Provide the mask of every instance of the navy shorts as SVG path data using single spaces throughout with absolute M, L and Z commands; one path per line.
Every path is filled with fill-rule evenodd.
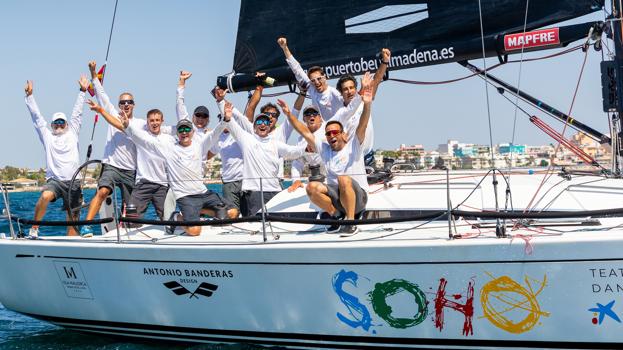
M 208 209 L 216 211 L 224 207 L 226 211 L 235 207 L 231 203 L 225 200 L 215 192 L 210 191 L 206 193 L 186 196 L 185 196 L 176 200 L 177 203 L 183 216 L 183 221 L 196 221 L 200 220 L 200 213 L 202 209 Z
M 356 181 L 352 180 L 351 184 L 356 197 L 355 202 L 355 214 L 356 216 L 365 210 L 367 202 L 368 197 L 366 191 L 362 189 Z M 331 199 L 333 206 L 339 211 L 344 214 L 347 214 L 341 203 L 340 199 L 339 186 L 331 184 L 327 185 L 328 191 L 328 195 Z

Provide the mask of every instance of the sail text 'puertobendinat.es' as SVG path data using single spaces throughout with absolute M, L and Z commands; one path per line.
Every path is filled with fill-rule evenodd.
M 382 46 L 392 49 L 391 70 L 467 60 L 482 56 L 479 2 L 475 0 L 341 0 L 316 0 L 312 1 L 290 0 L 242 0 L 241 5 L 233 69 L 237 76 L 219 77 L 218 84 L 238 91 L 251 89 L 255 86 L 254 72 L 263 71 L 277 79 L 277 85 L 284 85 L 294 80 L 287 67 L 283 55 L 276 42 L 278 37 L 285 36 L 292 52 L 305 69 L 313 65 L 323 66 L 330 79 L 345 74 L 359 74 L 367 70 L 376 71 L 378 64 L 376 54 Z M 514 50 L 504 46 L 503 35 L 523 32 L 527 0 L 481 0 L 486 56 L 503 55 Z M 548 0 L 529 2 L 526 31 L 530 31 L 562 21 L 582 16 L 601 9 L 605 0 Z M 524 41 L 544 41 L 543 45 L 550 47 L 561 46 L 587 35 L 590 24 L 571 26 L 565 31 L 535 35 L 528 38 L 508 39 L 520 47 Z M 528 42 L 524 48 L 531 48 Z

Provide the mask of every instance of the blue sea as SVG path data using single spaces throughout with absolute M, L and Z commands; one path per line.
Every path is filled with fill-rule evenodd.
M 247 350 L 266 349 L 262 347 L 250 345 L 209 345 L 177 344 L 162 344 L 162 342 L 153 342 L 96 335 L 67 330 L 8 310 L 0 304 L 0 349 L 79 349 L 98 350 L 175 349 L 238 350 L 242 349 Z M 18 217 L 32 219 L 35 205 L 39 197 L 39 192 L 16 192 L 9 194 L 12 214 Z M 49 205 L 44 220 L 65 220 L 65 213 L 62 209 L 61 200 Z M 58 234 L 60 228 L 40 227 L 40 235 L 51 235 Z M 6 220 L 0 220 L 0 232 L 4 233 L 9 237 L 9 227 Z M 87 204 L 96 191 L 87 189 L 84 194 Z M 154 209 L 150 206 L 145 218 L 156 218 Z M 221 192 L 221 185 L 209 185 L 210 190 Z M 4 209 L 4 204 L 0 199 L 0 209 Z M 27 226 L 22 228 L 27 235 L 28 230 Z M 83 218 L 86 214 L 86 209 L 82 213 Z

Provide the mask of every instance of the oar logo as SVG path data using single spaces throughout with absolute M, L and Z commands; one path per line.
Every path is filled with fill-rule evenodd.
M 192 292 L 178 282 L 176 281 L 170 281 L 171 282 L 162 283 L 175 294 L 179 296 L 183 295 L 190 294 L 189 298 L 200 298 L 196 295 L 201 295 L 205 297 L 211 297 L 216 290 L 217 290 L 218 286 L 207 282 L 203 282 L 196 288 L 194 292 Z
M 346 34 L 385 33 L 393 31 L 427 19 L 429 17 L 427 4 L 412 4 L 408 5 L 395 5 L 385 6 L 369 12 L 345 20 L 345 26 Z

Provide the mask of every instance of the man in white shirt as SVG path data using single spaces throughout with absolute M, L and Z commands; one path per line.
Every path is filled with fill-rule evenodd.
M 228 129 L 224 129 L 216 145 L 209 151 L 208 158 L 219 153 L 221 160 L 221 174 L 223 197 L 241 211 L 243 200 L 242 202 L 243 157 L 240 147 L 231 134 Z M 220 113 L 218 116 L 219 122 L 223 119 Z
M 158 217 L 163 220 L 165 200 L 169 189 L 164 160 L 157 153 L 152 151 L 140 144 L 135 143 L 137 151 L 137 163 L 136 182 L 130 198 L 129 203 L 135 206 L 139 217 L 143 216 L 149 203 L 152 203 Z M 162 112 L 158 109 L 153 109 L 147 112 L 146 120 L 136 118 L 132 118 L 130 122 L 136 124 L 137 128 L 142 128 L 147 131 L 150 136 L 154 138 L 163 138 L 170 137 L 172 127 L 162 125 L 164 117 Z M 88 101 L 91 109 L 103 116 L 110 125 L 121 131 L 125 129 L 119 116 L 108 113 L 103 113 L 103 108 L 92 101 Z
M 194 130 L 192 122 L 186 119 L 179 121 L 176 126 L 178 140 L 173 137 L 165 134 L 160 137 L 153 137 L 140 124 L 120 115 L 122 126 L 128 136 L 137 144 L 151 152 L 158 154 L 165 162 L 170 186 L 175 196 L 177 204 L 180 208 L 183 220 L 178 216 L 174 219 L 182 221 L 199 221 L 201 213 L 205 210 L 211 215 L 220 218 L 234 218 L 238 216 L 238 211 L 229 203 L 225 201 L 217 194 L 207 189 L 203 183 L 202 166 L 202 157 L 216 142 L 224 127 L 224 123 L 220 123 L 214 130 L 198 137 L 194 137 Z M 201 226 L 185 226 L 184 230 L 188 235 L 195 236 L 201 234 Z M 96 110 L 101 110 L 106 120 L 115 118 L 107 112 L 95 106 Z
M 273 137 L 269 137 L 270 129 L 270 116 L 260 113 L 255 119 L 253 125 L 253 134 L 245 130 L 239 124 L 245 117 L 228 102 L 225 102 L 223 115 L 228 124 L 227 128 L 238 143 L 242 151 L 243 157 L 243 174 L 242 189 L 244 193 L 243 199 L 245 203 L 242 207 L 246 210 L 241 215 L 246 216 L 254 215 L 263 208 L 264 204 L 281 191 L 278 175 L 280 158 L 289 159 L 294 159 L 299 157 L 303 154 L 305 147 L 297 147 L 288 145 Z
M 370 74 L 366 73 L 362 80 L 362 87 L 364 108 L 356 130 L 356 136 L 349 139 L 342 124 L 337 121 L 327 122 L 324 129 L 326 142 L 314 136 L 305 125 L 297 120 L 289 111 L 287 105 L 280 100 L 280 106 L 295 128 L 315 150 L 320 156 L 324 163 L 328 174 L 327 185 L 319 182 L 311 182 L 306 189 L 311 202 L 318 206 L 332 217 L 337 218 L 343 214 L 345 218 L 351 220 L 360 215 L 365 209 L 368 187 L 362 150 L 362 144 L 365 138 L 365 133 L 370 115 L 372 96 L 372 91 Z M 358 233 L 358 228 L 354 225 L 342 225 L 334 230 L 342 236 L 349 236 Z
M 336 85 L 337 90 L 341 92 L 345 108 L 358 95 L 357 86 L 357 82 L 354 76 L 348 74 L 340 77 Z M 329 120 L 335 120 L 340 122 L 344 127 L 349 138 L 353 137 L 363 111 L 363 107 L 361 104 L 354 114 L 347 115 L 346 113 L 337 113 Z M 375 74 L 372 84 L 373 98 L 375 97 L 379 86 L 387 70 L 391 57 L 391 53 L 388 48 L 383 48 L 380 54 L 381 60 L 379 69 Z M 362 146 L 364 155 L 373 151 L 374 137 L 374 128 L 371 116 L 366 131 L 365 139 Z
M 304 144 L 306 148 L 306 153 L 301 158 L 296 159 L 292 162 L 291 173 L 292 185 L 288 188 L 288 192 L 293 192 L 297 189 L 304 186 L 301 180 L 301 175 L 306 167 L 313 166 L 320 166 L 320 174 L 326 177 L 326 170 L 322 161 L 319 155 L 311 150 L 314 149 L 307 146 L 307 141 L 301 136 L 299 136 L 298 145 Z M 313 106 L 308 106 L 303 111 L 303 120 L 306 126 L 309 130 L 317 138 L 322 138 L 324 130 L 323 125 L 324 124 L 317 108 Z
M 184 100 L 185 85 L 186 81 L 192 76 L 191 72 L 181 70 L 180 73 L 176 93 L 176 108 L 177 120 L 179 121 L 183 119 L 190 119 Z M 192 116 L 192 120 L 195 131 L 194 135 L 206 134 L 209 130 L 208 126 L 210 115 L 208 108 L 202 105 L 195 108 Z
M 121 191 L 123 204 L 127 203 L 135 184 L 136 168 L 136 147 L 127 135 L 109 124 L 107 134 L 107 139 L 102 160 L 102 170 L 98 185 L 98 189 L 89 206 L 86 220 L 92 220 L 96 215 L 105 199 L 110 196 L 114 187 L 119 187 Z M 97 76 L 95 61 L 90 61 L 89 66 L 92 84 L 96 93 L 96 97 L 99 103 L 109 114 L 114 115 L 122 114 L 129 119 L 133 118 L 134 102 L 134 96 L 128 92 L 120 93 L 118 106 L 121 110 L 118 112 L 103 88 Z M 80 234 L 84 237 L 93 237 L 93 231 L 91 226 L 87 225 L 81 228 Z
M 277 42 L 283 51 L 286 61 L 293 72 L 299 84 L 304 87 L 308 88 L 308 92 L 313 103 L 318 108 L 322 118 L 326 121 L 333 117 L 336 113 L 343 105 L 343 99 L 340 92 L 336 89 L 328 85 L 327 79 L 323 69 L 319 66 L 315 66 L 308 69 L 306 75 L 300 64 L 292 55 L 287 45 L 287 41 L 285 37 L 280 37 Z
M 46 156 L 46 183 L 42 188 L 42 193 L 35 206 L 34 220 L 39 221 L 44 217 L 48 204 L 62 197 L 64 206 L 68 213 L 81 206 L 82 196 L 79 179 L 71 183 L 72 178 L 79 166 L 79 136 L 83 107 L 85 99 L 85 93 L 88 87 L 89 83 L 85 76 L 81 76 L 79 82 L 80 90 L 72 111 L 71 119 L 69 121 L 63 112 L 57 112 L 52 116 L 51 131 L 40 111 L 33 95 L 33 82 L 28 80 L 25 89 L 25 101 L 31 115 L 32 120 L 40 140 L 43 145 Z M 38 237 L 39 225 L 34 225 L 30 228 L 28 237 L 34 239 Z M 67 235 L 78 235 L 73 227 L 67 226 Z M 77 212 L 73 212 L 71 216 L 67 215 L 67 220 L 78 220 Z

